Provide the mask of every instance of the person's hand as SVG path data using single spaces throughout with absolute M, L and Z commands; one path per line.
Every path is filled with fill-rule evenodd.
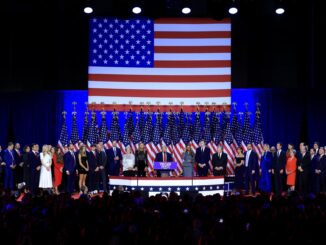
M 98 172 L 99 171 L 99 167 L 96 167 L 95 172 Z
M 267 171 L 270 173 L 273 171 L 270 169 Z
M 24 163 L 25 162 L 22 162 L 18 165 L 21 167 L 23 167 Z
M 115 160 L 119 160 L 119 157 L 117 156 L 113 159 Z
M 282 168 L 280 171 L 280 174 L 283 174 L 284 170 Z
M 262 174 L 262 170 L 260 168 L 259 173 L 261 176 Z
M 63 167 L 62 167 L 59 169 L 62 174 L 63 171 Z
M 50 171 L 50 167 L 46 167 L 46 170 L 49 171 Z
M 214 169 L 218 171 L 219 170 L 218 167 L 214 167 L 216 168 Z
M 66 174 L 69 175 L 70 175 L 70 173 L 67 169 Z
M 37 166 L 36 169 L 38 172 L 41 168 L 41 166 Z
M 7 164 L 4 162 L 2 162 L 1 165 L 4 166 Z
M 255 174 L 255 170 L 252 170 L 252 175 Z
M 98 167 L 102 170 L 105 168 L 102 166 Z

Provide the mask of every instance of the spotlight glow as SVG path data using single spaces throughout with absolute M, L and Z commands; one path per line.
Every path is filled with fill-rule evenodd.
M 229 7 L 229 13 L 232 14 L 232 15 L 237 13 L 238 11 L 239 10 L 235 7 L 231 7 L 230 9 Z
M 84 13 L 89 14 L 90 14 L 94 11 L 93 10 L 91 7 L 85 7 L 84 9 Z
M 137 7 L 133 7 L 132 12 L 135 14 L 140 14 L 142 10 L 140 7 L 136 6 Z
M 188 14 L 191 13 L 191 9 L 188 7 L 184 7 L 182 10 L 183 15 L 184 14 Z
M 276 14 L 283 14 L 285 12 L 284 8 L 280 8 L 282 7 L 278 8 L 275 10 Z

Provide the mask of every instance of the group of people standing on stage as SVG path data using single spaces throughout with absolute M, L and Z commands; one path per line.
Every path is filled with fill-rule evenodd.
M 282 143 L 278 142 L 275 147 L 270 147 L 268 143 L 263 145 L 263 152 L 260 160 L 260 164 L 258 164 L 258 155 L 251 150 L 251 144 L 247 146 L 247 152 L 243 153 L 241 148 L 238 148 L 236 157 L 235 158 L 235 190 L 240 191 L 244 190 L 253 192 L 254 194 L 257 189 L 263 192 L 271 193 L 272 192 L 279 195 L 286 191 L 292 191 L 296 190 L 303 194 L 325 192 L 326 190 L 326 164 L 325 147 L 319 147 L 319 143 L 315 142 L 312 148 L 308 151 L 308 147 L 305 143 L 301 143 L 298 151 L 295 150 L 293 144 L 288 144 L 287 151 L 283 150 Z M 250 158 L 255 159 L 251 161 L 254 162 L 254 167 L 249 168 L 250 175 L 248 176 L 247 161 L 251 162 Z M 248 158 L 248 154 L 250 154 L 249 161 Z M 250 186 L 249 190 L 248 182 Z
M 131 176 L 146 177 L 148 172 L 147 152 L 144 144 L 140 143 L 134 155 L 129 147 L 125 148 L 126 153 L 122 155 L 116 141 L 112 141 L 112 148 L 106 149 L 102 142 L 92 145 L 87 150 L 85 145 L 80 142 L 77 152 L 73 144 L 64 147 L 64 152 L 61 148 L 43 144 L 40 154 L 38 144 L 24 147 L 22 152 L 19 143 L 14 144 L 10 142 L 4 152 L 0 147 L 0 171 L 3 184 L 6 189 L 14 190 L 24 183 L 25 188 L 34 194 L 38 188 L 52 191 L 57 194 L 63 189 L 68 193 L 72 193 L 77 190 L 84 193 L 90 191 L 102 190 L 106 192 L 108 176 Z M 264 192 L 271 192 L 279 194 L 287 190 L 297 190 L 303 193 L 313 192 L 315 193 L 326 192 L 326 158 L 325 149 L 316 142 L 309 152 L 307 144 L 301 143 L 299 151 L 294 150 L 293 144 L 289 144 L 286 153 L 281 143 L 277 143 L 276 147 L 271 147 L 267 144 L 263 144 L 263 152 L 260 159 L 250 143 L 247 147 L 246 153 L 239 147 L 234 161 L 235 177 L 234 187 L 236 191 L 243 191 L 254 194 L 258 190 Z M 182 155 L 183 159 L 183 177 L 194 177 L 194 165 L 196 165 L 197 177 L 207 176 L 210 168 L 209 162 L 211 161 L 213 176 L 225 176 L 227 172 L 228 155 L 223 150 L 222 146 L 218 146 L 211 159 L 210 148 L 206 146 L 202 140 L 194 153 L 191 146 L 187 145 Z M 162 145 L 162 151 L 156 154 L 155 161 L 162 162 L 173 162 L 173 157 L 165 145 Z M 168 171 L 156 171 L 158 177 L 168 176 Z

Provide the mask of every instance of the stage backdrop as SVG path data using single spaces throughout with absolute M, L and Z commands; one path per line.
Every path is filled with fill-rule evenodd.
M 301 141 L 305 141 L 311 143 L 318 139 L 322 144 L 326 144 L 326 131 L 325 126 L 326 118 L 325 107 L 323 103 L 324 92 L 319 90 L 294 90 L 262 89 L 232 89 L 232 101 L 238 103 L 238 112 L 244 111 L 244 103 L 249 102 L 249 111 L 254 112 L 256 102 L 261 103 L 261 115 L 263 132 L 265 141 L 274 144 L 279 140 L 285 143 L 292 142 L 297 144 Z M 71 102 L 76 101 L 78 128 L 81 137 L 85 107 L 85 102 L 88 98 L 88 91 L 36 91 L 34 92 L 0 92 L 0 109 L 1 113 L 0 128 L 0 142 L 3 147 L 8 141 L 17 141 L 23 144 L 29 144 L 35 142 L 42 144 L 47 143 L 56 144 L 60 133 L 62 118 L 61 113 L 63 110 L 67 111 L 67 123 L 69 135 L 71 131 L 71 115 L 73 107 Z M 124 117 L 123 113 L 120 113 L 119 120 L 121 127 L 121 131 L 123 131 Z M 110 128 L 112 114 L 108 111 L 107 116 L 108 127 Z M 97 119 L 100 125 L 100 114 L 98 113 Z M 251 115 L 252 122 L 255 115 Z M 201 119 L 205 117 L 202 114 Z

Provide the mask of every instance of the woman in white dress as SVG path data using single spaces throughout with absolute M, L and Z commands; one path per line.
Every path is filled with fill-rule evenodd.
M 40 175 L 39 188 L 45 189 L 49 189 L 53 187 L 52 178 L 51 168 L 52 162 L 52 158 L 51 154 L 47 145 L 43 145 L 42 149 L 42 153 L 40 153 L 41 166 Z
M 135 158 L 134 153 L 133 155 L 129 146 L 126 149 L 126 154 L 123 155 L 122 166 L 123 164 L 123 175 L 126 176 L 132 177 L 135 176 L 135 171 L 136 173 L 137 169 L 135 166 Z

